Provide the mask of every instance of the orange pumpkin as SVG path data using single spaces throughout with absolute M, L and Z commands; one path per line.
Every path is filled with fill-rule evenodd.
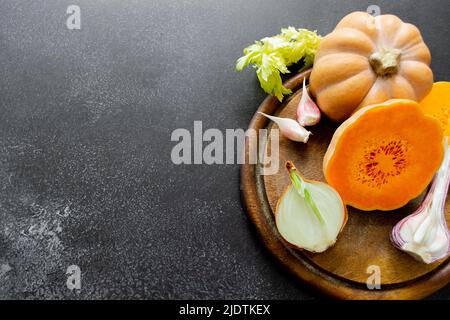
M 363 108 L 346 120 L 336 131 L 329 146 L 324 158 L 324 174 L 328 184 L 336 189 L 346 204 L 362 210 L 381 210 L 385 211 L 397 209 L 419 195 L 425 189 L 440 166 L 444 154 L 443 141 L 443 133 L 439 122 L 431 116 L 424 115 L 416 101 L 396 99 L 384 103 Z
M 450 82 L 437 82 L 434 83 L 431 91 L 420 103 L 421 108 L 424 113 L 431 116 L 435 118 L 439 121 L 441 125 L 445 135 L 449 138 L 450 143 Z
M 310 80 L 310 88 L 320 108 L 331 120 L 339 122 L 346 119 L 357 110 L 365 106 L 383 102 L 393 98 L 401 98 L 419 101 L 430 92 L 433 82 L 433 74 L 429 66 L 431 59 L 430 51 L 424 42 L 419 30 L 412 24 L 405 23 L 396 16 L 392 15 L 383 15 L 374 17 L 364 12 L 354 12 L 343 18 L 332 33 L 323 38 L 315 58 L 314 66 Z

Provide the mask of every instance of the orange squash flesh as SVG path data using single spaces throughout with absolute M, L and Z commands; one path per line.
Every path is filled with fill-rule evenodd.
M 419 103 L 421 108 L 424 113 L 433 117 L 437 119 L 440 123 L 445 135 L 450 138 L 450 82 L 437 82 L 433 84 L 431 92 Z
M 338 191 L 345 203 L 363 211 L 377 210 L 388 211 L 402 207 L 410 201 L 420 195 L 429 183 L 442 162 L 444 152 L 443 143 L 443 135 L 440 124 L 436 119 L 423 114 L 418 103 L 409 100 L 397 99 L 380 104 L 366 107 L 358 111 L 342 124 L 336 131 L 325 155 L 323 166 L 325 177 L 328 183 Z

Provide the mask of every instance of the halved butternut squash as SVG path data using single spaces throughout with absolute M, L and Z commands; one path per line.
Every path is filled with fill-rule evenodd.
M 337 190 L 346 204 L 365 211 L 374 210 L 388 211 L 400 208 L 416 197 L 420 195 L 429 183 L 441 164 L 444 152 L 443 143 L 443 135 L 440 124 L 436 119 L 423 114 L 418 103 L 410 100 L 397 99 L 366 107 L 358 111 L 343 123 L 336 131 L 325 155 L 323 166 L 325 178 L 329 184 Z
M 437 119 L 440 123 L 445 135 L 450 138 L 450 82 L 437 82 L 433 84 L 431 92 L 419 103 L 421 108 L 424 113 L 433 117 Z

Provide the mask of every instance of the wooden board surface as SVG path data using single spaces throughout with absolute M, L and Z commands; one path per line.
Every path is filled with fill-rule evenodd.
M 280 135 L 278 156 L 274 158 L 271 148 L 271 137 L 269 133 L 266 142 L 247 139 L 245 151 L 246 160 L 259 144 L 261 157 L 258 164 L 250 164 L 247 160 L 241 169 L 241 188 L 244 204 L 264 243 L 275 257 L 301 280 L 310 284 L 317 289 L 330 296 L 343 299 L 412 299 L 423 298 L 444 286 L 450 281 L 450 258 L 430 265 L 418 262 L 406 254 L 394 248 L 389 241 L 389 236 L 393 226 L 405 216 L 413 212 L 420 203 L 422 196 L 400 209 L 386 213 L 373 211 L 365 213 L 348 206 L 349 220 L 335 246 L 320 254 L 313 254 L 292 249 L 284 244 L 275 226 L 273 213 L 279 196 L 289 183 L 289 178 L 284 166 L 286 160 L 292 160 L 306 178 L 324 181 L 322 166 L 323 157 L 334 132 L 337 126 L 324 118 L 319 125 L 310 128 L 313 134 L 308 144 L 293 143 Z M 309 77 L 310 71 L 290 78 L 284 85 L 294 90 L 294 94 L 283 103 L 279 103 L 274 97 L 269 97 L 262 103 L 258 111 L 289 118 L 295 118 L 296 107 L 301 96 L 301 91 L 297 91 L 301 86 L 303 77 Z M 256 112 L 248 128 L 257 130 L 277 128 Z M 371 274 L 369 269 L 379 267 L 381 278 L 381 289 L 369 290 L 367 286 L 367 280 Z M 275 167 L 274 160 L 278 160 L 278 169 L 272 174 L 264 174 Z M 448 199 L 446 209 L 448 222 L 450 225 L 450 202 Z M 271 166 L 263 166 L 268 160 L 272 160 Z

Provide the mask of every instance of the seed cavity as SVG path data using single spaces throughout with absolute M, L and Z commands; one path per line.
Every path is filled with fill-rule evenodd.
M 364 148 L 362 162 L 358 165 L 357 180 L 362 184 L 375 189 L 380 189 L 389 182 L 389 180 L 402 174 L 405 170 L 408 164 L 407 162 L 408 142 L 403 140 L 393 139 L 391 140 L 384 140 L 376 142 L 367 142 Z

